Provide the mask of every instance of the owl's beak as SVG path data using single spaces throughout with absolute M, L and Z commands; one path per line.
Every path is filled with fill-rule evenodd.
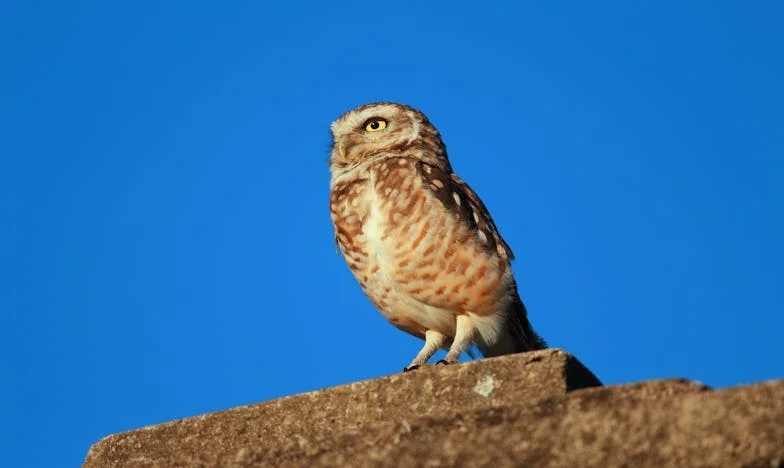
M 345 160 L 346 152 L 347 140 L 346 142 L 347 136 L 343 135 L 338 137 L 335 143 L 336 149 L 339 155 L 342 160 Z

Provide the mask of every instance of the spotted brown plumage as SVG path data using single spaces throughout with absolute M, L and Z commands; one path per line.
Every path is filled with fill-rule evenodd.
M 486 357 L 543 348 L 545 342 L 533 332 L 517 290 L 510 263 L 514 257 L 510 248 L 501 236 L 486 207 L 474 191 L 452 171 L 444 145 L 436 129 L 421 112 L 402 104 L 376 103 L 362 106 L 343 115 L 332 124 L 333 146 L 330 159 L 331 179 L 330 209 L 337 244 L 354 276 L 373 305 L 396 327 L 425 340 L 425 345 L 408 367 L 413 368 L 425 363 L 440 347 L 448 348 L 446 362 L 456 362 L 461 354 L 475 344 Z

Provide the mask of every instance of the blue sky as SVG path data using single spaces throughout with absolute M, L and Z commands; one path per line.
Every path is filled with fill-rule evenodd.
M 441 130 L 455 170 L 481 195 L 517 256 L 515 271 L 534 326 L 552 345 L 572 352 L 608 384 L 682 375 L 721 387 L 784 376 L 784 266 L 784 134 L 781 117 L 784 106 L 784 5 L 780 2 L 511 2 L 503 3 L 309 2 L 87 2 L 11 1 L 0 6 L 0 281 L 0 387 L 0 466 L 73 466 L 81 462 L 90 444 L 106 435 L 169 420 L 398 372 L 418 350 L 421 342 L 392 328 L 369 304 L 335 250 L 328 210 L 328 124 L 342 112 L 367 102 L 393 99 L 422 109 Z

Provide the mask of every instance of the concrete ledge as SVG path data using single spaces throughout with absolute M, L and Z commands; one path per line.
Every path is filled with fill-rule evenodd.
M 332 467 L 337 466 L 425 466 L 556 467 L 565 466 L 600 467 L 628 466 L 641 467 L 681 466 L 784 467 L 784 380 L 716 391 L 681 378 L 605 387 L 569 353 L 552 349 L 444 367 L 436 367 L 322 390 L 112 435 L 92 446 L 85 461 L 85 467 L 210 466 L 253 467 L 276 466 Z

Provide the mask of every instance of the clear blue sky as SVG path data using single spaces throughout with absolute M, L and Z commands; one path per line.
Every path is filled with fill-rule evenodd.
M 422 109 L 441 130 L 457 172 L 481 195 L 518 258 L 514 267 L 535 328 L 555 346 L 572 352 L 609 384 L 680 375 L 721 387 L 784 376 L 784 247 L 784 3 L 778 2 L 520 2 L 496 3 L 316 2 L 273 6 L 271 2 L 98 2 L 10 1 L 0 6 L 0 313 L 0 466 L 74 466 L 81 462 L 89 446 L 104 435 L 179 418 L 398 372 L 419 349 L 420 342 L 391 327 L 371 306 L 336 253 L 328 211 L 328 124 L 353 106 L 376 100 L 400 101 Z

